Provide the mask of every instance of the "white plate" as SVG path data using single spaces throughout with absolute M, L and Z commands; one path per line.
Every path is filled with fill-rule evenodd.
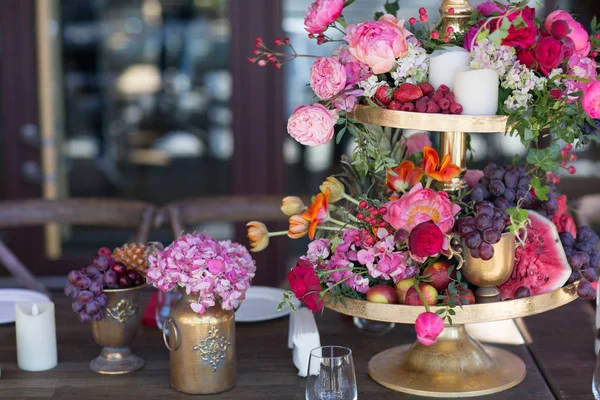
M 20 302 L 50 302 L 49 297 L 42 293 L 36 291 L 23 289 L 0 289 L 0 324 L 11 323 L 15 321 L 15 303 Z
M 282 295 L 285 291 L 281 289 L 277 288 L 261 286 L 251 286 L 246 293 L 245 299 L 235 314 L 236 322 L 252 322 L 265 321 L 280 318 L 288 315 L 292 312 L 287 305 L 282 311 L 278 312 L 276 309 L 278 305 L 282 300 Z

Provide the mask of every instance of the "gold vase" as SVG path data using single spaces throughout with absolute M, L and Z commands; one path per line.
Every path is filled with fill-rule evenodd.
M 139 305 L 139 298 L 140 290 L 148 285 L 143 285 L 125 289 L 108 289 L 104 290 L 108 297 L 107 305 L 103 309 L 105 316 L 102 320 L 91 323 L 92 333 L 97 344 L 103 347 L 100 355 L 90 362 L 90 369 L 101 374 L 123 374 L 133 372 L 140 369 L 144 366 L 144 360 L 132 354 L 129 346 L 135 338 L 142 318 Z
M 471 283 L 479 287 L 475 292 L 477 303 L 486 303 L 495 302 L 500 300 L 500 293 L 497 287 L 508 280 L 513 272 L 515 255 L 515 235 L 511 233 L 503 233 L 500 242 L 493 245 L 494 251 L 494 255 L 492 259 L 485 261 L 479 258 L 472 257 L 470 251 L 467 250 L 465 256 L 465 262 L 461 270 L 464 277 Z
M 176 390 L 188 394 L 212 394 L 227 391 L 235 385 L 236 368 L 235 357 L 235 320 L 234 311 L 223 310 L 220 305 L 209 308 L 202 316 L 191 310 L 191 304 L 197 300 L 197 296 L 187 295 L 184 291 L 181 297 L 172 308 L 170 313 L 163 326 L 163 337 L 166 345 L 170 352 L 171 386 Z

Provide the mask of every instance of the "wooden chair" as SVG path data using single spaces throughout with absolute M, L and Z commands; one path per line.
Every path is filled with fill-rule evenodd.
M 131 200 L 100 198 L 69 198 L 71 199 L 51 200 L 36 199 L 0 202 L 0 229 L 28 226 L 37 226 L 49 223 L 63 223 L 84 226 L 106 227 L 124 229 L 138 229 L 133 240 L 143 243 L 148 241 L 156 208 L 152 204 Z M 48 293 L 44 285 L 30 272 L 4 243 L 0 240 L 0 262 L 5 265 L 8 271 L 22 281 L 26 287 Z
M 160 227 L 168 220 L 175 238 L 179 237 L 187 226 L 192 226 L 209 222 L 222 221 L 244 223 L 253 220 L 265 222 L 272 222 L 287 221 L 289 217 L 283 214 L 280 209 L 282 196 L 229 196 L 225 197 L 202 197 L 187 199 L 166 205 L 157 215 L 155 222 L 155 227 Z

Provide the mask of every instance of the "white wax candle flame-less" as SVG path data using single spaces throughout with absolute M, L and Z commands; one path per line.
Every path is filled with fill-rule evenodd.
M 454 83 L 455 85 L 454 90 L 456 102 L 463 106 L 463 115 L 476 115 L 481 116 L 496 115 L 498 110 L 499 82 L 499 78 L 496 71 L 489 69 L 481 69 L 479 70 L 460 70 L 456 72 Z
M 449 51 L 430 58 L 429 76 L 429 80 L 433 87 L 437 90 L 440 85 L 444 84 L 449 87 L 451 91 L 454 91 L 455 80 L 455 71 L 469 67 L 470 57 L 470 53 L 463 49 L 461 50 L 453 51 Z
M 21 302 L 15 304 L 15 315 L 18 367 L 23 370 L 30 371 L 42 371 L 54 368 L 57 364 L 57 350 L 55 320 L 54 305 L 52 302 L 40 303 Z

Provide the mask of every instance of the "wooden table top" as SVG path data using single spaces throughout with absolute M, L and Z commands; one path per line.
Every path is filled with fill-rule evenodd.
M 145 359 L 145 369 L 132 374 L 120 376 L 104 376 L 91 372 L 88 368 L 89 361 L 99 354 L 100 349 L 94 342 L 89 327 L 79 323 L 65 295 L 55 295 L 59 365 L 54 370 L 40 372 L 28 372 L 19 370 L 16 364 L 15 324 L 0 326 L 0 364 L 3 372 L 0 381 L 0 398 L 81 400 L 100 399 L 189 399 L 189 396 L 177 392 L 170 388 L 169 354 L 164 345 L 158 328 L 142 327 L 132 349 L 135 354 Z M 499 346 L 520 356 L 527 365 L 527 376 L 524 382 L 511 390 L 481 398 L 486 400 L 497 399 L 591 399 L 591 381 L 595 360 L 593 352 L 593 309 L 589 303 L 578 301 L 559 309 L 524 320 L 534 341 L 528 346 Z M 299 377 L 291 359 L 291 351 L 287 348 L 288 318 L 273 321 L 248 324 L 237 323 L 237 385 L 231 391 L 209 397 L 216 400 L 253 399 L 259 400 L 282 399 L 304 399 L 305 380 Z M 391 391 L 375 383 L 367 376 L 367 364 L 370 357 L 385 349 L 414 341 L 414 329 L 411 325 L 397 326 L 391 333 L 379 338 L 367 337 L 358 332 L 350 320 L 327 310 L 324 316 L 317 317 L 322 345 L 332 344 L 348 346 L 353 350 L 360 399 L 421 399 Z

